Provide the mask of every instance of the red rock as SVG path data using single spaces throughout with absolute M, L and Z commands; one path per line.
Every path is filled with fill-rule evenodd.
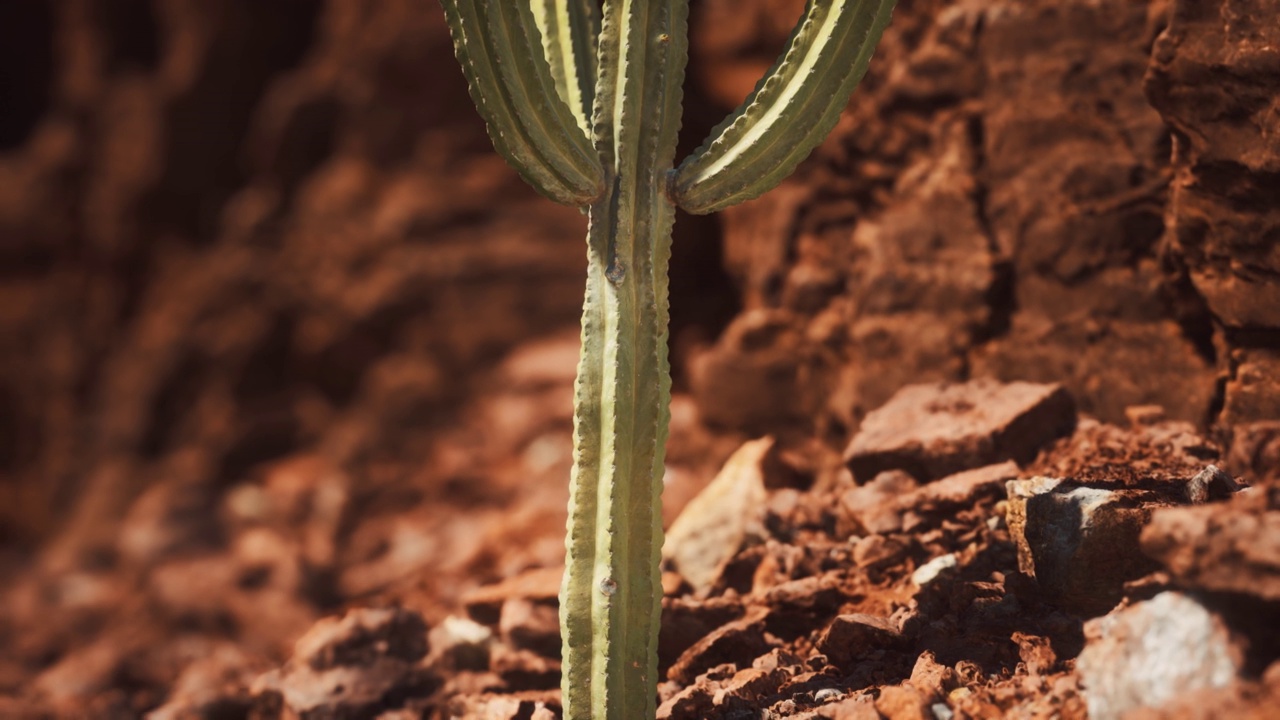
M 527 650 L 511 648 L 499 643 L 493 648 L 490 658 L 490 670 L 501 678 L 504 688 L 511 691 L 552 690 L 560 687 L 561 667 L 559 660 L 549 658 Z
M 765 635 L 765 619 L 768 613 L 767 608 L 753 606 L 744 617 L 724 624 L 689 647 L 672 665 L 667 673 L 669 679 L 687 685 L 692 683 L 698 676 L 714 667 L 727 663 L 745 666 L 753 659 L 769 651 L 771 646 Z
M 147 720 L 186 720 L 190 718 L 214 718 L 218 712 L 231 712 L 231 708 L 241 708 L 246 714 L 252 702 L 247 689 L 263 663 L 252 659 L 234 645 L 224 643 L 214 647 L 210 653 L 187 666 L 174 684 L 164 705 L 151 711 Z
M 743 616 L 745 609 L 742 602 L 735 598 L 714 597 L 703 600 L 690 598 L 664 599 L 659 636 L 659 670 L 662 674 L 693 644 L 716 629 Z
M 1126 720 L 1212 720 L 1216 718 L 1229 718 L 1233 720 L 1272 720 L 1280 703 L 1280 666 L 1274 663 L 1259 681 L 1239 680 L 1225 687 L 1191 691 L 1179 694 L 1175 699 L 1157 708 L 1139 708 L 1125 715 Z
M 901 531 L 902 526 L 901 508 L 897 502 L 900 496 L 906 495 L 918 487 L 918 483 L 906 472 L 899 470 L 889 470 L 878 474 L 866 484 L 848 489 L 840 497 L 840 509 L 853 524 L 851 531 L 843 534 L 884 534 Z
M 1245 14 L 1230 0 L 1175 0 L 1169 12 L 1169 24 L 1154 47 L 1145 89 L 1151 103 L 1179 133 L 1167 238 L 1211 312 L 1225 325 L 1238 328 L 1280 328 L 1280 257 L 1274 241 L 1280 228 L 1273 201 L 1276 172 L 1280 172 L 1280 153 L 1274 141 L 1280 122 L 1269 103 L 1251 101 L 1251 97 L 1274 97 L 1280 87 L 1274 67 L 1274 48 L 1280 45 L 1280 31 L 1272 20 L 1280 10 L 1276 0 L 1259 0 Z
M 844 455 L 854 475 L 865 482 L 884 470 L 901 469 L 922 480 L 933 480 L 950 474 L 1008 460 L 1029 461 L 1044 444 L 1071 431 L 1076 422 L 1075 408 L 1070 396 L 1060 386 L 1023 383 L 1002 384 L 986 379 L 967 383 L 915 385 L 903 388 L 883 407 L 867 415 Z
M 427 651 L 426 626 L 420 615 L 404 610 L 365 610 L 353 610 L 341 618 L 327 618 L 319 622 L 297 642 L 294 655 L 282 669 L 262 675 L 253 683 L 252 694 L 258 698 L 277 695 L 286 710 L 304 720 L 345 716 L 373 716 L 378 711 L 391 708 L 388 698 L 427 697 L 439 686 L 439 680 L 418 666 Z
M 773 432 L 788 425 L 804 427 L 809 425 L 821 399 L 817 388 L 805 382 L 805 338 L 797 330 L 789 313 L 761 309 L 745 313 L 734 320 L 713 348 L 695 358 L 690 369 L 694 396 L 705 422 L 713 426 L 742 431 L 755 436 Z
M 860 613 L 837 616 L 823 632 L 816 644 L 817 650 L 828 657 L 833 663 L 842 668 L 847 668 L 867 654 L 892 647 L 900 642 L 902 638 L 898 630 L 887 619 Z
M 464 718 L 478 720 L 551 720 L 558 715 L 551 710 L 551 706 L 559 707 L 559 700 L 538 699 L 534 697 L 526 697 L 522 694 L 517 696 L 507 695 L 491 695 L 465 696 L 455 699 L 448 704 L 450 717 Z
M 732 678 L 716 691 L 713 700 L 715 706 L 743 707 L 749 705 L 757 705 L 760 698 L 777 692 L 784 681 L 790 677 L 790 673 L 780 668 L 768 669 L 749 667 L 738 671 Z
M 1220 448 L 1202 435 L 1190 423 L 1174 422 L 1131 428 L 1120 428 L 1084 418 L 1072 436 L 1054 443 L 1028 469 L 1031 474 L 1065 478 L 1111 489 L 1124 487 L 1137 488 L 1157 486 L 1156 490 L 1173 503 L 1186 496 L 1185 490 L 1166 490 L 1165 485 L 1182 485 L 1220 457 Z
M 854 547 L 853 558 L 858 567 L 870 570 L 880 570 L 891 566 L 906 556 L 907 548 L 905 543 L 898 539 L 881 535 L 871 535 L 860 540 Z
M 1280 490 L 1273 486 L 1259 486 L 1240 493 L 1230 503 L 1157 510 L 1141 535 L 1141 549 L 1149 556 L 1162 564 L 1180 585 L 1197 589 L 1253 595 L 1272 601 L 1280 601 Z
M 919 656 L 912 670 L 909 681 L 914 688 L 925 696 L 926 702 L 938 702 L 959 685 L 957 673 L 950 667 L 939 664 L 933 652 L 927 651 Z
M 1273 482 L 1280 481 L 1280 421 L 1242 423 L 1231 428 L 1231 437 L 1230 450 L 1226 462 L 1233 471 L 1248 475 L 1257 481 L 1269 480 Z
M 883 687 L 875 703 L 875 708 L 883 716 L 889 720 L 934 720 L 934 716 L 924 695 L 914 688 L 907 685 Z
M 713 708 L 713 700 L 711 690 L 703 684 L 694 684 L 685 688 L 659 705 L 656 715 L 657 720 L 695 720 L 706 717 L 706 713 Z

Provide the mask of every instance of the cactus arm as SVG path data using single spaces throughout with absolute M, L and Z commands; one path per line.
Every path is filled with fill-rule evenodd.
M 560 97 L 569 106 L 585 136 L 591 137 L 591 116 L 593 102 L 597 46 L 600 30 L 599 8 L 594 0 L 532 0 L 533 12 L 542 36 L 544 50 Z
M 889 21 L 895 0 L 809 0 L 803 16 L 792 33 L 787 49 L 742 105 L 714 130 L 706 142 L 677 169 L 672 191 L 680 207 L 692 213 L 705 214 L 759 196 L 782 181 L 830 133 L 854 88 L 865 73 L 876 44 Z
M 565 577 L 561 592 L 564 718 L 572 720 L 654 717 L 661 588 L 658 567 L 662 541 L 660 499 L 671 387 L 667 350 L 669 258 L 674 208 L 664 189 L 673 162 L 687 47 L 687 0 L 609 0 L 605 5 L 593 119 L 596 147 L 604 159 L 608 188 L 604 197 L 591 206 L 588 239 L 588 280 L 583 317 L 583 341 L 575 399 L 575 466 L 572 474 Z
M 570 109 L 558 94 L 531 8 L 527 3 L 483 0 L 442 0 L 457 56 L 467 78 L 473 100 L 485 121 L 496 149 L 535 189 L 557 202 L 583 206 L 595 200 L 603 190 L 603 170 L 597 156 Z

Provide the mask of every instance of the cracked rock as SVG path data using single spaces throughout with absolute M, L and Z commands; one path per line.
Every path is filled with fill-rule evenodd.
M 1153 563 L 1139 551 L 1138 537 L 1151 513 L 1151 509 L 1125 492 L 1084 486 L 1060 479 L 1036 477 L 1026 480 L 1015 480 L 1008 483 L 1008 526 L 1017 547 L 1019 570 L 1035 579 L 1046 595 L 1065 606 L 1087 612 L 1105 612 L 1122 598 L 1124 583 L 1142 576 L 1154 569 Z

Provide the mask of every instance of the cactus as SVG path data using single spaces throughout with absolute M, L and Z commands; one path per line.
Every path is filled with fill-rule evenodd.
M 781 181 L 830 132 L 888 23 L 894 0 L 809 0 L 782 56 L 743 104 L 713 131 L 707 141 L 676 169 L 674 159 L 687 50 L 687 0 L 604 0 L 603 7 L 595 0 L 442 0 L 459 61 L 496 148 L 542 195 L 584 209 L 588 215 L 588 269 L 574 415 L 574 457 L 561 605 L 564 710 L 566 719 L 654 717 L 661 551 L 660 497 L 670 389 L 667 349 L 669 257 L 675 207 L 705 214 L 760 195 Z

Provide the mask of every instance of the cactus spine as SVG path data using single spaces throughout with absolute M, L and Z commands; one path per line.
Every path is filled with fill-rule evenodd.
M 670 390 L 667 344 L 669 243 L 676 205 L 692 212 L 711 212 L 761 194 L 781 181 L 830 132 L 888 22 L 894 0 L 810 0 L 784 54 L 748 98 L 677 171 L 673 166 L 687 48 L 687 0 L 604 0 L 602 12 L 596 0 L 441 0 L 470 90 L 497 149 L 537 190 L 554 200 L 584 208 L 588 214 L 588 274 L 582 322 L 582 346 L 575 396 L 575 463 L 571 481 L 565 580 L 562 587 L 563 699 L 567 720 L 654 716 L 661 589 L 658 567 L 662 540 L 660 498 Z

